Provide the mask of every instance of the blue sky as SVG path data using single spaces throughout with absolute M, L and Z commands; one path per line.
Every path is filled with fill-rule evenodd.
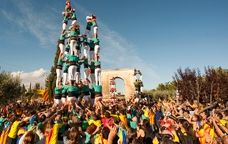
M 109 1 L 105 0 L 94 1 L 88 0 L 72 0 L 73 6 L 76 9 L 79 21 L 83 32 L 85 28 L 85 16 L 92 13 L 97 14 L 100 33 L 102 56 L 102 65 L 104 69 L 127 67 L 132 68 L 136 67 L 142 70 L 145 88 L 155 88 L 158 83 L 166 82 L 171 80 L 174 73 L 180 67 L 184 68 L 188 67 L 193 68 L 199 68 L 203 70 L 205 66 L 221 66 L 228 69 L 228 0 L 143 0 L 139 1 L 125 0 L 124 1 L 118 0 Z M 13 72 L 23 71 L 23 73 L 30 73 L 40 71 L 49 71 L 52 64 L 56 49 L 56 42 L 60 32 L 62 17 L 61 13 L 64 8 L 65 0 L 36 0 L 1 0 L 0 9 L 0 39 L 1 43 L 0 48 L 0 63 L 1 69 Z

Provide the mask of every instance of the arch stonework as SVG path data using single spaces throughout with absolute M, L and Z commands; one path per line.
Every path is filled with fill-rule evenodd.
M 109 98 L 110 96 L 110 81 L 112 78 L 116 78 L 116 77 L 120 78 L 124 80 L 125 90 L 125 99 L 127 99 L 127 100 L 134 96 L 135 91 L 135 87 L 134 82 L 135 82 L 134 73 L 134 69 L 117 69 L 113 70 L 102 70 L 101 75 L 102 90 L 103 98 Z

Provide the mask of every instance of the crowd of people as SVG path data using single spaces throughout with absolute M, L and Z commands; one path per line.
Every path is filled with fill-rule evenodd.
M 59 55 L 56 71 L 57 76 L 56 85 L 54 92 L 54 102 L 50 102 L 39 100 L 18 102 L 11 103 L 0 108 L 0 144 L 228 144 L 228 103 L 221 103 L 217 102 L 210 104 L 202 104 L 196 101 L 182 101 L 177 97 L 170 99 L 160 99 L 156 102 L 151 98 L 133 97 L 129 100 L 119 99 L 115 99 L 111 101 L 102 101 L 102 89 L 100 77 L 101 72 L 100 53 L 100 48 L 98 34 L 98 28 L 95 15 L 86 16 L 87 25 L 85 33 L 81 35 L 80 29 L 75 11 L 71 6 L 71 2 L 67 0 L 63 14 L 63 18 L 62 29 L 58 43 Z M 142 78 L 140 77 L 135 83 L 138 92 L 137 95 L 143 90 Z M 116 93 L 114 79 L 110 81 L 111 91 L 110 95 Z M 82 81 L 81 71 L 83 71 L 84 75 Z M 68 28 L 68 21 L 72 22 Z M 139 71 L 134 73 L 141 75 Z M 80 69 L 83 64 L 83 70 Z
M 224 104 L 214 103 L 209 105 L 205 105 L 195 102 L 187 102 L 189 101 L 182 102 L 177 99 L 167 100 L 169 99 L 164 99 L 156 101 L 146 98 L 136 99 L 138 98 L 133 98 L 128 101 L 122 100 L 116 100 L 115 102 L 103 101 L 98 101 L 95 106 L 91 103 L 86 101 L 83 98 L 73 105 L 64 105 L 58 107 L 49 102 L 36 101 L 32 102 L 12 103 L 1 108 L 0 127 L 0 143 L 3 144 L 227 144 L 228 142 L 228 106 Z

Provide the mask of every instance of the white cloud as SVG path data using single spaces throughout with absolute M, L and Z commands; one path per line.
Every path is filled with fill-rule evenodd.
M 10 73 L 14 76 L 19 76 L 22 82 L 25 86 L 27 89 L 29 86 L 31 82 L 32 87 L 33 85 L 34 87 L 35 83 L 40 83 L 40 84 L 43 88 L 45 85 L 45 81 L 48 73 L 47 72 L 47 71 L 42 68 L 29 72 L 19 71 Z
M 54 14 L 48 14 L 49 15 L 48 17 L 46 12 L 42 11 L 37 11 L 32 4 L 27 1 L 16 1 L 16 3 L 15 0 L 11 2 L 18 9 L 18 13 L 14 13 L 3 9 L 0 11 L 6 19 L 7 19 L 18 26 L 25 31 L 27 31 L 33 35 L 40 43 L 41 46 L 51 48 L 49 47 L 53 47 L 55 44 L 57 40 L 58 34 L 60 30 L 57 26 L 53 21 L 54 20 L 53 18 Z

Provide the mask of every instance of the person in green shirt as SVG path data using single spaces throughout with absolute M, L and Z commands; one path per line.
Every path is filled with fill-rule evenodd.
M 79 25 L 76 23 L 74 23 L 70 28 L 70 35 L 69 33 L 70 37 L 70 54 L 72 55 L 76 55 L 77 54 L 76 45 L 77 43 L 75 42 L 79 41 L 79 37 L 80 33 Z
M 55 86 L 54 93 L 54 101 L 55 105 L 59 106 L 61 103 L 62 90 L 62 86 L 60 82 L 59 84 L 56 88 Z
M 63 80 L 63 85 L 67 85 L 66 84 L 68 80 L 68 74 L 69 64 L 68 60 L 64 62 L 63 65 L 63 78 L 62 82 Z
M 82 62 L 80 60 L 78 64 L 77 63 L 76 75 L 75 73 L 76 77 L 76 83 L 79 83 L 80 79 L 80 70 Z
M 67 43 L 65 47 L 65 52 L 64 53 L 65 55 L 69 54 L 70 48 L 70 46 L 68 42 Z
M 65 39 L 69 38 L 67 36 L 67 34 L 65 30 L 62 30 L 62 31 L 59 38 L 58 43 L 58 48 L 60 49 L 60 53 L 59 56 L 63 55 L 64 51 Z
M 59 57 L 58 62 L 57 60 L 56 73 L 56 86 L 57 88 L 60 82 L 61 84 L 62 73 L 63 61 L 63 57 Z
M 70 1 L 67 1 L 66 4 L 64 11 L 65 12 L 62 12 L 64 18 L 63 19 L 62 29 L 65 30 L 67 26 L 69 20 L 72 20 L 72 24 L 76 22 L 77 22 L 77 17 L 76 16 L 75 9 L 72 9 Z
M 88 58 L 84 57 L 83 61 L 84 73 L 84 79 L 88 79 L 89 73 L 89 67 Z
M 75 55 L 79 57 L 79 56 L 81 52 L 82 42 L 80 37 L 79 37 L 76 43 L 76 54 Z
M 90 72 L 90 76 L 89 74 L 91 82 L 93 85 L 95 82 L 95 73 L 94 75 L 95 71 L 95 65 L 94 61 L 91 61 L 90 65 L 89 63 Z
M 93 38 L 92 40 L 94 43 L 95 44 L 94 51 L 95 60 L 98 60 L 100 49 L 100 43 L 99 45 L 100 42 L 98 38 Z
M 88 47 L 89 45 L 89 61 L 93 61 L 94 59 L 94 52 L 95 44 L 93 40 L 89 40 Z
M 92 28 L 93 26 L 93 37 L 97 38 L 98 36 L 98 27 L 96 19 L 96 16 L 94 15 L 90 16 L 87 16 L 86 19 L 87 24 L 86 29 L 86 35 L 88 35 Z
M 102 99 L 102 87 L 103 86 L 94 84 L 93 87 L 93 88 L 95 92 L 95 96 L 94 105 L 96 105 L 98 101 Z
M 88 58 L 88 54 L 89 46 L 87 35 L 82 35 L 82 40 L 83 52 L 83 56 L 86 58 Z
M 76 85 L 74 81 L 71 81 L 69 87 L 68 85 L 67 91 L 68 95 L 67 100 L 71 105 L 74 105 L 78 98 L 80 94 L 80 90 L 78 86 Z
M 77 71 L 77 67 L 79 64 L 79 57 L 78 57 L 74 55 L 70 54 L 66 56 L 68 57 L 67 58 L 69 62 L 68 75 L 68 79 L 69 81 L 73 81 L 77 80 L 77 76 L 78 72 Z
M 93 87 L 91 88 L 90 89 L 90 97 L 92 105 L 94 105 L 95 97 L 95 91 Z
M 67 83 L 68 84 L 67 82 L 65 86 L 64 84 L 62 87 L 62 95 L 61 100 L 64 106 L 66 104 L 66 100 L 68 93 L 67 94 L 68 87 Z
M 97 61 L 96 59 L 94 63 L 95 67 L 95 79 L 96 85 L 101 85 L 101 63 L 99 59 L 99 57 Z
M 89 102 L 90 98 L 90 90 L 89 85 L 88 85 L 86 80 L 85 80 L 82 85 L 81 89 L 81 93 L 84 99 L 88 102 Z

